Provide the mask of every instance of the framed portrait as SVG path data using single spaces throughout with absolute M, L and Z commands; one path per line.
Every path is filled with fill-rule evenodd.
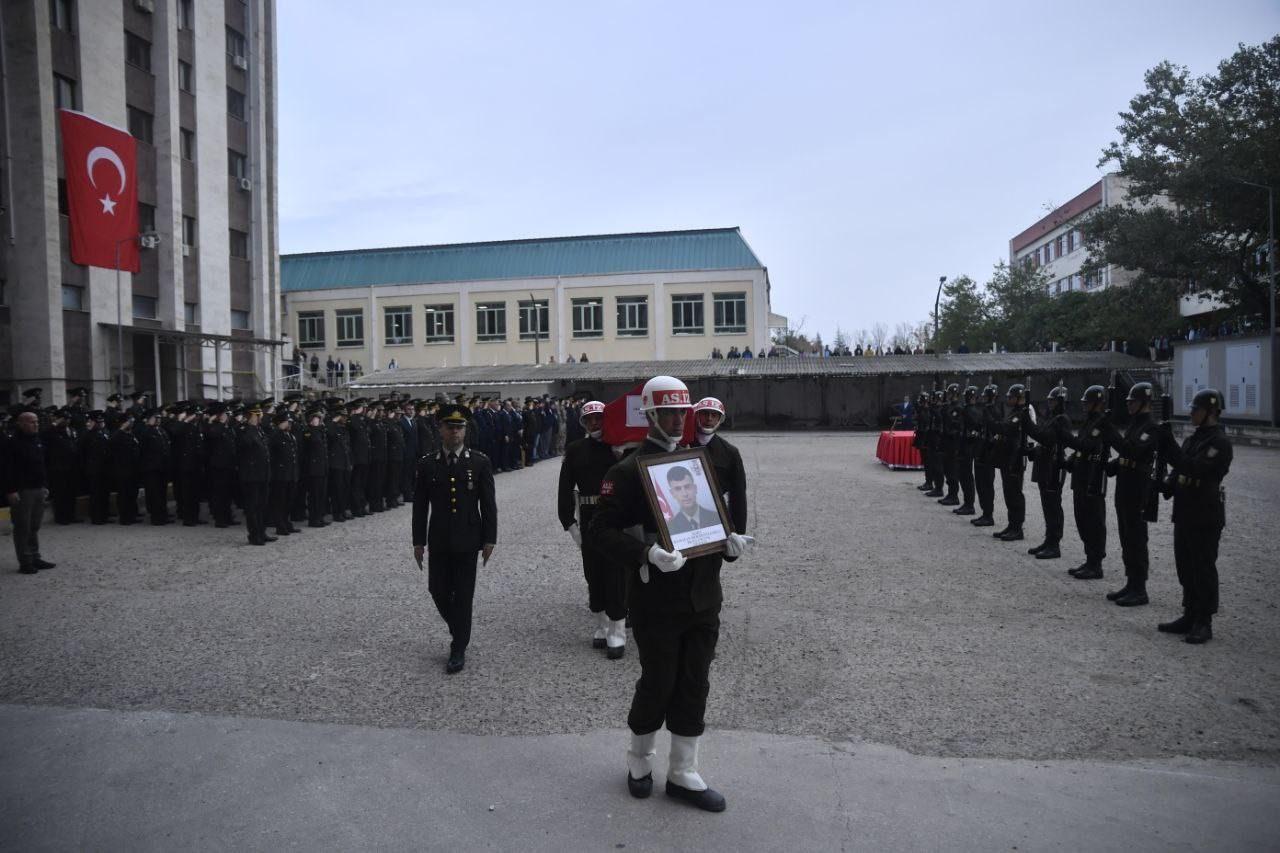
M 638 461 L 645 489 L 657 526 L 659 542 L 668 551 L 679 550 L 688 558 L 722 551 L 732 528 L 716 478 L 705 448 L 698 447 L 672 453 L 641 457 Z

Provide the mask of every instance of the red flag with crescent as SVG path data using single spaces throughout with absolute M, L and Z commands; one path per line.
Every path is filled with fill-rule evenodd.
M 116 269 L 118 248 L 119 270 L 139 272 L 139 247 L 136 239 L 139 230 L 136 169 L 136 143 L 131 134 L 78 112 L 64 109 L 59 111 L 70 222 L 71 260 L 76 264 Z
M 644 383 L 640 383 L 618 398 L 606 404 L 602 429 L 602 441 L 612 446 L 627 444 L 638 444 L 644 440 L 649 430 L 649 421 L 639 406 Z M 690 410 L 685 419 L 684 430 L 681 443 L 688 444 L 693 443 L 695 430 L 694 418 Z

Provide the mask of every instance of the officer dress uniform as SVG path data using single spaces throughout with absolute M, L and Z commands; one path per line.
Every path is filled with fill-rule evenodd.
M 140 447 L 140 465 L 142 481 L 145 491 L 145 501 L 151 524 L 159 526 L 170 522 L 167 501 L 167 481 L 170 462 L 170 446 L 168 434 L 158 426 L 143 424 L 137 428 Z
M 52 426 L 41 432 L 45 455 L 46 470 L 54 509 L 54 521 L 64 525 L 76 522 L 77 463 L 78 455 L 75 430 L 69 423 L 62 426 Z
M 272 431 L 269 441 L 271 475 L 269 493 L 270 517 L 278 535 L 287 535 L 299 531 L 292 525 L 291 510 L 299 476 L 298 443 L 291 430 L 277 428 Z
M 206 430 L 205 447 L 208 457 L 209 493 L 210 510 L 217 527 L 227 527 L 234 523 L 232 504 L 233 488 L 237 472 L 237 438 L 230 423 L 210 422 Z
M 393 508 L 402 505 L 403 482 L 401 473 L 404 457 L 405 437 L 400 418 L 397 414 L 383 420 L 386 451 L 386 460 L 384 468 L 383 489 L 386 507 Z
M 200 505 L 202 489 L 205 477 L 205 434 L 198 416 L 180 425 L 180 453 L 179 468 L 181 484 L 180 499 L 180 513 L 184 526 L 193 526 L 203 523 L 200 518 Z
M 1108 421 L 1103 421 L 1103 431 L 1109 445 L 1119 454 L 1108 463 L 1107 474 L 1116 477 L 1114 502 L 1126 579 L 1125 587 L 1108 594 L 1109 599 L 1122 606 L 1137 606 L 1149 603 L 1146 588 L 1149 570 L 1148 529 L 1144 511 L 1150 495 L 1152 469 L 1160 432 L 1147 411 L 1133 415 L 1127 429 L 1122 433 Z
M 139 488 L 140 443 L 137 438 L 131 431 L 117 428 L 110 437 L 109 442 L 112 470 L 116 487 L 118 522 L 123 525 L 131 525 L 137 521 L 137 503 Z
M 266 535 L 266 515 L 271 466 L 271 456 L 265 435 L 260 427 L 246 423 L 242 428 L 236 443 L 237 460 L 245 520 L 249 543 L 255 545 L 264 545 L 275 538 Z
M 104 427 L 99 425 L 86 431 L 79 439 L 79 450 L 88 483 L 90 502 L 90 520 L 92 524 L 99 525 L 107 523 L 109 515 L 110 477 L 110 451 L 109 438 Z
M 350 469 L 348 491 L 348 509 L 353 517 L 363 517 L 368 514 L 367 481 L 370 459 L 370 442 L 368 421 L 364 415 L 354 414 L 349 417 L 345 430 L 349 439 L 350 457 Z
M 307 511 L 308 526 L 317 528 L 327 526 L 324 518 L 327 508 L 329 466 L 328 461 L 328 443 L 324 424 L 314 426 L 307 425 L 303 430 L 301 445 L 302 449 L 301 474 L 306 483 Z
M 1062 440 L 1074 452 L 1067 462 L 1070 471 L 1073 511 L 1078 533 L 1085 551 L 1085 563 L 1071 571 L 1074 577 L 1085 580 L 1103 578 L 1102 564 L 1106 554 L 1106 532 L 1105 469 L 1107 449 L 1103 436 L 1102 422 L 1105 416 L 1101 411 L 1089 415 L 1076 434 L 1065 433 Z
M 343 522 L 353 517 L 351 510 L 351 491 L 350 480 L 353 467 L 350 440 L 346 424 L 334 419 L 326 427 L 328 474 L 328 494 L 332 521 Z
M 381 512 L 386 509 L 385 492 L 385 479 L 388 456 L 388 448 L 385 421 L 379 417 L 369 419 L 367 423 L 369 440 L 369 459 L 367 471 L 366 492 L 370 512 Z
M 451 671 L 454 659 L 461 660 L 469 644 L 472 627 L 472 609 L 479 552 L 487 545 L 497 544 L 497 514 L 494 480 L 490 461 L 483 453 L 463 447 L 453 453 L 443 449 L 419 461 L 412 516 L 413 546 L 427 548 L 428 590 L 451 635 Z M 449 406 L 443 412 L 444 417 L 464 417 L 459 406 Z

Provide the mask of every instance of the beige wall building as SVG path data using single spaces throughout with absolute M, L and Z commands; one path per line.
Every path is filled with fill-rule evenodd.
M 398 367 L 443 367 L 529 363 L 588 358 L 591 362 L 707 358 L 713 350 L 768 348 L 770 324 L 786 320 L 770 314 L 768 272 L 735 228 L 284 255 L 281 260 L 283 313 L 286 331 L 308 359 L 314 352 L 323 365 L 329 357 L 360 364 L 365 374 L 387 368 L 393 359 Z

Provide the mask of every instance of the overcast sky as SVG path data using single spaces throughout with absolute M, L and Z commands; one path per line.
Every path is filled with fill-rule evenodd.
M 1142 72 L 1165 58 L 1208 73 L 1241 42 L 1257 45 L 1280 30 L 1280 2 L 1273 0 L 1080 1 L 1049 6 L 1022 2 L 668 2 L 621 0 L 482 2 L 279 0 L 281 243 L 286 252 L 738 225 L 771 274 L 772 308 L 830 339 L 838 323 L 845 331 L 926 318 L 940 276 L 967 273 L 983 280 L 1017 233 L 1097 180 L 1100 149 L 1115 137 L 1117 114 L 1142 87 Z

